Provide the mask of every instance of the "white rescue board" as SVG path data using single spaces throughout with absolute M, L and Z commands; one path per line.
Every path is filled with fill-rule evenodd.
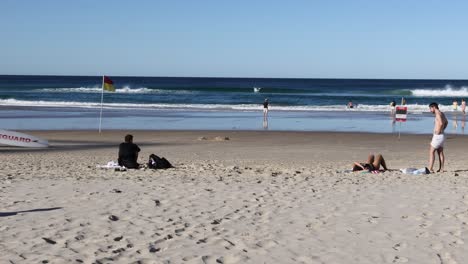
M 23 147 L 40 148 L 44 148 L 49 146 L 48 141 L 44 139 L 23 133 L 13 131 L 3 130 L 0 129 L 0 144 L 14 146 Z

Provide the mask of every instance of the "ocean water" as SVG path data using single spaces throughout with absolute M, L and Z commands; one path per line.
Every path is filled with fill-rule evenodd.
M 104 92 L 104 125 L 111 129 L 135 128 L 142 129 L 263 129 L 265 124 L 259 124 L 258 118 L 263 100 L 268 97 L 271 106 L 269 130 L 317 130 L 389 132 L 389 124 L 394 124 L 389 118 L 389 103 L 394 99 L 398 104 L 403 96 L 406 99 L 409 113 L 408 120 L 415 124 L 431 117 L 428 113 L 428 104 L 434 101 L 439 102 L 441 110 L 452 112 L 452 101 L 468 97 L 468 80 L 402 80 L 356 79 L 286 79 L 264 78 L 188 78 L 166 77 L 127 77 L 109 76 L 114 82 L 117 92 Z M 96 111 L 101 107 L 101 94 L 102 76 L 0 76 L 0 119 L 3 128 L 16 129 L 95 129 Z M 414 133 L 426 130 L 432 124 L 426 125 L 408 126 L 407 132 Z M 358 107 L 348 110 L 346 104 L 351 100 Z M 367 128 L 368 120 L 373 120 L 378 128 Z M 460 116 L 455 116 L 457 123 L 464 119 Z M 258 92 L 254 92 L 254 87 L 260 88 Z M 309 125 L 307 120 L 316 120 Z M 159 126 L 153 124 L 157 121 Z

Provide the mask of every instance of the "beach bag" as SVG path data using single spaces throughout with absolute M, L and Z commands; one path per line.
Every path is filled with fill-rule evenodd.
M 148 168 L 153 169 L 164 169 L 171 168 L 173 167 L 171 163 L 166 159 L 164 157 L 160 158 L 160 157 L 154 154 L 149 155 Z

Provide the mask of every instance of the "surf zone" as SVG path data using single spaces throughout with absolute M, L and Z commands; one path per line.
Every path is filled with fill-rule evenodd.
M 21 142 L 23 142 L 28 143 L 33 141 L 29 138 L 14 136 L 2 134 L 0 134 L 0 138 L 2 139 L 14 141 Z

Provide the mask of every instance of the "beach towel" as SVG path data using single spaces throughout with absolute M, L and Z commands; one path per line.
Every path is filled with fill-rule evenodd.
M 368 173 L 377 174 L 385 172 L 384 170 L 375 170 L 371 171 L 365 170 L 358 171 L 348 170 L 338 171 L 338 170 L 335 172 L 340 173 L 355 173 L 366 174 Z
M 95 166 L 98 168 L 105 169 L 112 169 L 117 170 L 124 171 L 127 169 L 123 166 L 120 166 L 117 162 L 113 161 L 109 161 L 106 165 L 99 165 Z
M 421 169 L 413 168 L 408 168 L 400 169 L 401 172 L 405 174 L 417 175 L 426 174 L 430 174 L 430 172 L 428 168 L 426 167 L 424 168 L 419 168 Z

